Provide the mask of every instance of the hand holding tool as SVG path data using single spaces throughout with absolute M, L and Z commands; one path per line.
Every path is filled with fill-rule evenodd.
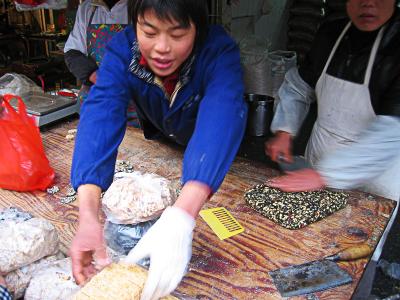
M 309 168 L 299 170 L 290 172 L 289 172 L 283 176 L 276 177 L 269 180 L 266 184 L 271 187 L 277 188 L 285 192 L 315 191 L 324 188 L 326 185 L 323 179 L 319 173 L 313 169 Z
M 282 154 L 279 154 L 277 162 L 280 168 L 283 172 L 289 172 L 308 168 L 312 168 L 309 162 L 302 156 L 293 156 L 293 161 L 291 162 L 287 162 Z

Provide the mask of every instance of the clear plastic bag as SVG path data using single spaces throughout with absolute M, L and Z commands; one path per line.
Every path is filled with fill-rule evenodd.
M 21 211 L 20 209 L 13 207 L 11 207 L 0 211 L 0 223 L 6 221 L 12 221 L 16 223 L 18 223 L 26 221 L 32 218 L 33 216 L 27 212 Z
M 177 197 L 174 184 L 168 179 L 152 173 L 143 173 L 135 171 L 131 173 L 119 173 L 115 174 L 115 180 L 105 193 L 102 200 L 102 208 L 109 221 L 118 224 L 137 224 L 158 218 L 166 207 L 172 205 L 175 201 Z
M 64 256 L 60 251 L 55 255 L 47 256 L 29 265 L 23 267 L 19 269 L 13 271 L 5 275 L 5 280 L 7 284 L 8 289 L 12 294 L 15 299 L 22 299 L 25 292 L 33 276 L 38 272 L 44 269 L 48 268 L 49 265 L 58 260 L 64 258 Z
M 34 273 L 24 296 L 24 300 L 59 300 L 72 299 L 72 296 L 79 290 L 79 286 L 75 282 L 72 275 L 71 258 L 63 258 L 65 259 L 58 260 L 51 263 L 47 266 Z
M 133 249 L 144 235 L 157 220 L 166 207 L 172 205 L 178 196 L 178 184 L 156 174 L 134 171 L 129 173 L 123 172 L 117 172 L 114 177 L 114 181 L 102 198 L 102 207 L 106 216 L 106 220 L 104 228 L 104 236 L 107 246 L 118 255 L 127 255 L 131 249 Z M 150 259 L 143 259 L 137 263 L 148 268 Z
M 22 3 L 15 2 L 15 4 L 17 11 L 26 11 L 42 9 L 53 9 L 57 10 L 58 9 L 63 9 L 67 8 L 68 1 L 66 0 L 46 0 L 44 1 L 32 1 L 28 1 L 24 3 L 23 1 L 19 1 Z
M 43 93 L 42 89 L 38 85 L 25 75 L 14 73 L 7 73 L 0 78 L 0 95 L 11 94 L 19 96 L 32 93 Z
M 262 40 L 254 36 L 249 36 L 251 37 L 244 38 L 239 44 L 241 56 L 241 62 L 243 70 L 243 76 L 245 88 L 245 93 L 251 94 L 268 95 L 267 92 L 268 92 L 266 79 L 267 77 L 268 63 L 267 59 L 269 51 L 269 42 L 266 40 Z
M 53 255 L 59 251 L 59 238 L 55 227 L 48 220 L 40 218 L 32 218 L 22 222 L 18 219 L 16 220 L 10 219 L 0 222 L 0 243 L 1 247 L 0 256 L 0 273 L 7 273 L 28 265 L 46 256 Z
M 295 51 L 276 50 L 269 53 L 267 59 L 268 71 L 267 75 L 268 91 L 268 95 L 276 99 L 278 91 L 283 82 L 286 72 L 293 67 L 295 67 L 297 63 L 297 56 Z

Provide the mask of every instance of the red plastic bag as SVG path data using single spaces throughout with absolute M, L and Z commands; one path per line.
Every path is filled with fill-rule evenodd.
M 55 176 L 54 170 L 50 166 L 49 162 L 45 154 L 39 130 L 33 118 L 28 116 L 26 112 L 26 106 L 20 97 L 12 95 L 4 95 L 2 103 L 3 112 L 0 112 L 0 188 L 18 191 L 23 191 L 44 190 L 52 184 Z M 18 112 L 8 102 L 14 98 L 18 99 Z

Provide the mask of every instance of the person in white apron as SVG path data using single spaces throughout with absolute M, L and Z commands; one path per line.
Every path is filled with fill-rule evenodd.
M 372 1 L 348 0 L 347 9 L 351 21 L 344 28 L 331 51 L 316 85 L 314 94 L 310 86 L 301 79 L 297 70 L 290 70 L 279 92 L 280 100 L 271 128 L 278 135 L 266 144 L 266 150 L 273 160 L 282 154 L 291 162 L 290 152 L 291 136 L 295 135 L 303 119 L 299 115 L 307 112 L 308 106 L 315 96 L 318 104 L 318 116 L 309 139 L 305 155 L 314 169 L 304 169 L 272 180 L 269 184 L 287 191 L 315 190 L 326 186 L 345 189 L 356 188 L 394 200 L 400 201 L 400 117 L 395 115 L 377 115 L 371 103 L 371 96 L 369 87 L 374 65 L 381 42 L 387 28 L 387 20 L 392 19 L 391 26 L 396 12 L 394 0 Z M 378 31 L 368 59 L 363 82 L 358 83 L 328 75 L 327 71 L 338 48 L 352 24 L 361 31 Z M 371 260 L 378 261 L 388 232 L 397 213 L 397 206 Z M 357 18 L 361 15 L 368 15 L 370 20 L 374 10 L 380 10 L 381 22 L 371 27 L 371 22 L 362 25 Z M 287 103 L 295 98 L 294 94 L 307 98 L 302 107 Z
M 376 119 L 376 115 L 371 105 L 370 95 L 368 86 L 370 81 L 373 63 L 384 31 L 384 27 L 382 27 L 375 41 L 370 57 L 364 81 L 362 85 L 338 79 L 327 74 L 326 71 L 339 44 L 351 24 L 349 23 L 339 38 L 326 64 L 316 87 L 316 93 L 318 104 L 318 117 L 308 143 L 305 156 L 311 164 L 317 167 L 318 163 L 325 154 L 357 141 L 361 132 L 362 132 Z M 386 197 L 393 200 L 398 201 L 400 197 L 400 183 L 397 178 L 400 174 L 400 148 L 399 153 L 390 168 L 380 176 L 370 181 L 362 187 L 363 190 Z M 382 247 L 388 231 L 386 230 L 376 251 L 372 259 L 378 259 L 380 255 Z M 398 206 L 392 215 L 388 228 L 390 228 L 397 212 Z

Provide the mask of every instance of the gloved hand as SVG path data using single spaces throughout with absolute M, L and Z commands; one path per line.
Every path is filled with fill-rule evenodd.
M 270 156 L 271 160 L 277 162 L 281 157 L 285 162 L 289 163 L 293 163 L 292 150 L 291 151 L 292 143 L 292 137 L 290 133 L 282 131 L 278 131 L 275 135 L 275 137 L 269 140 L 265 144 L 265 151 L 266 155 Z
M 177 207 L 167 207 L 159 219 L 147 232 L 133 249 L 129 253 L 124 262 L 133 264 L 146 257 L 150 257 L 150 265 L 148 278 L 142 293 L 141 300 L 158 299 L 171 293 L 177 286 L 185 274 L 187 266 L 191 258 L 193 230 L 195 226 L 195 219 L 183 210 Z
M 310 168 L 300 170 L 286 173 L 286 175 L 274 178 L 266 183 L 267 185 L 272 187 L 281 189 L 283 191 L 288 192 L 311 191 L 318 190 L 324 188 L 326 185 L 323 179 L 319 173 Z

